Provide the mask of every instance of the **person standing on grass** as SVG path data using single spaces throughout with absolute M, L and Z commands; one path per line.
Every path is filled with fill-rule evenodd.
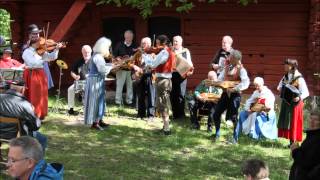
M 302 75 L 298 70 L 298 61 L 295 59 L 286 59 L 284 62 L 285 75 L 281 80 L 277 88 L 281 93 L 282 100 L 279 117 L 278 126 L 278 136 L 285 138 L 290 140 L 290 145 L 296 141 L 301 142 L 303 138 L 303 133 L 302 135 L 303 127 L 303 109 L 304 105 L 303 100 L 309 96 L 309 92 L 305 81 Z M 298 94 L 293 95 L 292 91 L 285 87 L 289 87 L 297 92 Z
M 171 81 L 173 69 L 175 65 L 175 56 L 173 52 L 169 46 L 169 38 L 165 35 L 159 35 L 156 39 L 156 46 L 160 51 L 157 55 L 153 57 L 149 54 L 144 54 L 142 55 L 146 62 L 146 66 L 150 67 L 155 69 L 156 81 L 156 107 L 158 111 L 159 111 L 163 121 L 163 131 L 164 135 L 170 135 L 171 133 L 169 123 L 170 97 L 170 93 L 172 89 L 172 83 Z
M 111 45 L 111 40 L 102 36 L 100 39 L 98 39 L 93 48 L 93 54 L 92 58 L 89 63 L 89 70 L 85 88 L 85 99 L 84 103 L 85 105 L 84 114 L 84 118 L 85 124 L 91 125 L 91 128 L 97 130 L 103 130 L 103 127 L 108 127 L 108 124 L 104 123 L 103 119 L 105 108 L 105 77 L 110 71 L 112 67 L 111 65 L 107 65 L 104 59 L 110 55 L 109 49 Z

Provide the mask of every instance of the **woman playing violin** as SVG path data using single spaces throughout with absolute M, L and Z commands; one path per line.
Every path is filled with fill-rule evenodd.
M 23 51 L 22 57 L 26 66 L 23 77 L 24 77 L 26 88 L 25 95 L 35 108 L 35 113 L 40 119 L 44 119 L 47 114 L 48 110 L 48 80 L 44 68 L 46 62 L 56 60 L 58 56 L 59 48 L 61 48 L 63 44 L 58 43 L 55 48 L 51 53 L 45 52 L 41 55 L 38 54 L 36 50 L 40 47 L 40 38 L 36 39 L 31 39 L 29 47 Z

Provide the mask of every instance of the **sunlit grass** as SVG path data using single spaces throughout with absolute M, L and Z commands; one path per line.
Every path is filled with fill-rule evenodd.
M 157 118 L 152 122 L 136 118 L 136 110 L 132 108 L 121 108 L 110 104 L 104 120 L 112 125 L 107 129 L 100 132 L 92 130 L 87 126 L 82 124 L 83 116 L 69 116 L 65 114 L 50 113 L 41 128 L 41 132 L 47 135 L 49 139 L 49 146 L 46 153 L 46 159 L 50 162 L 59 162 L 64 164 L 65 168 L 65 179 L 120 179 L 196 179 L 243 179 L 240 169 L 241 164 L 245 159 L 252 158 L 258 158 L 267 162 L 270 168 L 271 174 L 271 179 L 288 179 L 288 175 L 291 162 L 290 153 L 289 149 L 284 148 L 286 141 L 282 140 L 276 141 L 256 141 L 246 137 L 241 136 L 239 145 L 227 145 L 225 142 L 232 133 L 231 129 L 227 128 L 225 124 L 222 125 L 222 140 L 216 144 L 212 142 L 210 136 L 205 130 L 205 126 L 199 131 L 189 129 L 189 120 L 185 119 L 172 122 L 172 135 L 168 136 L 162 135 L 159 131 L 162 127 L 161 119 Z M 83 109 L 78 103 L 77 110 Z

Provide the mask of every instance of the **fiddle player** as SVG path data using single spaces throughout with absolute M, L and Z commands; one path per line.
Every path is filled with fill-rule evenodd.
M 205 80 L 204 80 L 195 88 L 194 95 L 194 99 L 190 100 L 188 103 L 189 108 L 190 112 L 190 117 L 192 128 L 196 129 L 200 129 L 200 126 L 197 115 L 197 110 L 203 108 L 208 109 L 208 125 L 212 123 L 212 114 L 213 114 L 216 103 L 217 102 L 211 101 L 207 101 L 207 99 L 201 95 L 204 93 L 211 93 L 220 97 L 223 91 L 221 88 L 212 86 L 207 86 L 205 82 Z M 215 71 L 209 71 L 208 74 L 208 79 L 210 80 L 217 81 L 217 75 Z
M 124 83 L 126 83 L 126 102 L 128 105 L 132 105 L 133 101 L 133 93 L 132 82 L 131 71 L 128 66 L 127 68 L 121 67 L 116 73 L 116 92 L 115 103 L 119 105 L 121 105 L 123 101 L 122 99 L 122 95 Z M 137 47 L 133 40 L 134 35 L 132 31 L 130 30 L 126 30 L 124 34 L 124 41 L 119 42 L 116 46 L 114 51 L 113 52 L 114 57 L 123 57 L 127 56 L 128 57 L 132 56 L 135 52 L 135 50 Z
M 150 120 L 152 120 L 155 115 L 155 106 L 154 108 L 155 102 L 155 88 L 152 81 L 152 77 L 153 79 L 152 73 L 150 70 L 146 70 L 144 66 L 144 60 L 145 59 L 141 58 L 141 64 L 143 64 L 141 68 L 135 65 L 132 67 L 136 73 L 134 74 L 142 74 L 140 78 L 136 80 L 136 84 L 138 100 L 138 117 L 142 119 L 142 118 L 146 117 Z M 141 41 L 141 45 L 142 51 L 147 51 L 150 47 L 151 49 L 151 39 L 148 37 L 144 37 Z
M 75 62 L 75 63 L 72 67 L 70 74 L 74 81 L 85 81 L 89 70 L 89 61 L 91 57 L 92 50 L 90 46 L 88 45 L 83 45 L 81 49 L 82 54 L 82 58 Z M 73 83 L 68 89 L 68 105 L 69 111 L 68 109 L 68 114 L 72 115 L 76 115 L 78 113 L 73 109 L 74 107 L 74 102 L 76 90 L 75 83 Z
M 257 139 L 263 138 L 272 139 L 277 139 L 277 126 L 276 115 L 274 109 L 275 96 L 272 92 L 268 87 L 264 85 L 264 80 L 260 77 L 255 77 L 253 83 L 255 87 L 255 90 L 251 96 L 246 101 L 245 105 L 244 110 L 240 112 L 239 118 L 233 138 L 230 143 L 237 144 L 240 133 L 242 132 L 252 138 Z M 252 106 L 257 103 L 258 103 L 264 106 L 261 109 L 261 111 L 255 111 Z
M 51 61 L 57 59 L 59 50 L 62 46 L 61 42 L 57 44 L 55 49 L 51 52 L 45 52 L 40 55 L 37 52 L 37 50 L 40 46 L 40 38 L 36 39 L 31 39 L 29 47 L 23 51 L 22 57 L 26 66 L 23 76 L 25 81 L 26 88 L 25 95 L 26 97 L 31 103 L 34 107 L 36 116 L 40 118 L 40 119 L 44 119 L 48 112 L 48 80 L 44 68 L 46 62 Z
M 185 106 L 185 98 L 187 82 L 187 77 L 193 74 L 193 68 L 192 69 L 192 70 L 187 72 L 186 77 L 182 77 L 176 70 L 172 74 L 172 90 L 170 96 L 172 107 L 173 119 L 184 118 L 185 116 L 185 110 L 184 112 Z M 181 36 L 174 36 L 173 39 L 173 49 L 174 53 L 181 55 L 187 62 L 192 68 L 193 64 L 191 58 L 190 51 L 186 48 L 182 46 L 182 44 L 183 40 Z
M 170 98 L 170 94 L 172 87 L 172 81 L 171 83 L 172 74 L 175 62 L 175 56 L 173 52 L 169 47 L 169 38 L 165 35 L 159 35 L 156 39 L 156 43 L 157 47 L 162 47 L 159 53 L 153 57 L 149 54 L 143 54 L 142 56 L 145 61 L 147 67 L 151 67 L 155 70 L 156 82 L 155 86 L 156 88 L 156 107 L 160 114 L 162 118 L 163 122 L 163 131 L 164 135 L 170 135 L 171 133 L 169 123 L 169 118 Z
M 303 138 L 303 109 L 304 105 L 303 100 L 309 96 L 309 92 L 305 81 L 302 75 L 298 70 L 298 61 L 295 59 L 285 59 L 284 64 L 285 74 L 278 85 L 277 90 L 279 91 L 285 96 L 291 92 L 285 90 L 285 83 L 295 87 L 299 92 L 298 96 L 293 96 L 289 99 L 282 98 L 282 101 L 279 115 L 278 128 L 278 136 L 285 138 L 290 140 L 290 145 L 296 141 L 301 142 Z
M 243 66 L 241 62 L 242 56 L 241 52 L 237 50 L 233 50 L 228 57 L 227 61 L 228 65 L 222 71 L 218 77 L 218 81 L 240 81 L 240 83 L 234 87 L 225 89 L 220 98 L 216 106 L 213 116 L 216 132 L 213 141 L 217 141 L 220 137 L 220 133 L 221 115 L 225 110 L 227 111 L 226 116 L 232 120 L 234 127 L 234 131 L 236 126 L 238 118 L 238 110 L 240 106 L 241 98 L 241 92 L 249 87 L 250 81 L 246 70 Z M 208 132 L 212 132 L 211 125 L 208 125 Z
M 23 46 L 23 51 L 31 45 L 31 42 L 33 42 L 39 39 L 40 37 L 40 32 L 42 32 L 42 30 L 39 30 L 38 26 L 35 24 L 31 24 L 30 26 L 29 24 L 27 31 L 28 29 L 28 39 L 27 43 Z M 48 63 L 49 62 L 44 62 L 44 64 L 43 65 L 46 76 L 47 76 L 48 88 L 49 89 L 55 86 L 53 82 L 50 70 Z
M 211 64 L 211 68 L 216 71 L 218 76 L 219 76 L 223 69 L 224 69 L 226 60 L 228 56 L 229 56 L 231 51 L 233 50 L 232 46 L 233 42 L 233 40 L 231 36 L 230 36 L 227 35 L 222 38 L 222 48 L 219 50 L 217 52 L 213 58 Z

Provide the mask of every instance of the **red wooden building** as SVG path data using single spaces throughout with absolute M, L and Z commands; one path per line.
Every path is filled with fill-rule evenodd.
M 180 34 L 184 39 L 184 45 L 190 49 L 195 67 L 195 74 L 189 78 L 188 87 L 193 88 L 205 77 L 209 69 L 209 63 L 215 53 L 221 46 L 221 39 L 223 35 L 231 35 L 234 40 L 233 47 L 243 52 L 243 62 L 249 73 L 251 80 L 256 76 L 261 76 L 265 78 L 266 84 L 274 90 L 282 76 L 284 71 L 283 62 L 286 57 L 299 59 L 299 67 L 307 81 L 310 92 L 319 94 L 320 90 L 319 77 L 314 74 L 320 73 L 320 2 L 316 0 L 259 0 L 257 4 L 250 4 L 246 7 L 233 2 L 218 1 L 212 4 L 195 2 L 195 7 L 188 13 L 177 13 L 174 8 L 157 7 L 150 18 L 143 19 L 137 10 L 127 7 L 119 8 L 111 5 L 103 6 L 97 6 L 93 0 L 0 0 L 0 7 L 8 11 L 14 21 L 11 25 L 13 41 L 20 45 L 15 48 L 16 56 L 18 56 L 19 48 L 23 43 L 26 37 L 26 29 L 29 24 L 35 23 L 41 27 L 50 22 L 49 36 L 55 40 L 68 41 L 68 47 L 60 51 L 59 59 L 63 59 L 70 65 L 81 56 L 81 46 L 85 44 L 93 45 L 100 36 L 110 37 L 114 44 L 122 38 L 124 30 L 131 29 L 136 33 L 135 39 L 138 44 L 142 37 L 165 33 L 170 36 Z M 67 86 L 73 82 L 68 72 L 64 72 L 62 85 Z M 52 63 L 51 68 L 54 75 L 54 82 L 58 84 L 58 67 Z

